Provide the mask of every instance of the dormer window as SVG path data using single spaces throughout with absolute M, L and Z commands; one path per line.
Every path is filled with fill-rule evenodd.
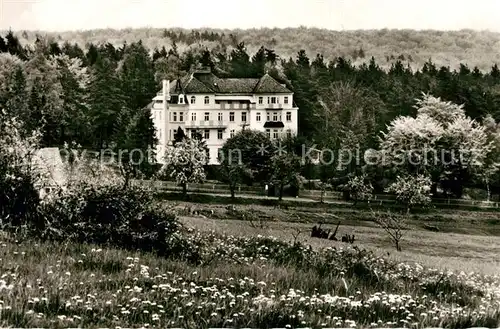
M 285 96 L 284 99 L 284 104 L 288 104 L 288 96 Z
M 209 104 L 210 103 L 209 96 L 205 96 L 204 99 L 204 104 Z
M 184 95 L 180 94 L 179 97 L 178 105 L 179 104 L 184 104 Z
M 196 97 L 195 96 L 191 96 L 190 101 L 191 104 L 195 104 L 196 102 Z

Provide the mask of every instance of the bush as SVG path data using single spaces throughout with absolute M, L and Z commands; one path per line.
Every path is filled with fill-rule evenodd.
M 430 178 L 422 175 L 413 176 L 409 175 L 404 176 L 398 176 L 396 181 L 389 186 L 385 191 L 388 193 L 392 193 L 396 195 L 396 198 L 399 203 L 405 206 L 407 214 L 412 208 L 416 206 L 420 206 L 425 207 L 430 205 L 431 201 L 431 188 L 432 182 Z
M 373 187 L 367 179 L 366 175 L 362 175 L 360 176 L 356 176 L 351 178 L 347 183 L 344 188 L 348 194 L 348 198 L 353 200 L 355 205 L 359 200 L 368 200 L 372 197 L 373 191 Z
M 39 201 L 39 195 L 35 185 L 39 179 L 32 161 L 39 141 L 39 136 L 36 132 L 27 136 L 23 132 L 23 127 L 22 123 L 13 118 L 7 116 L 5 112 L 0 111 L 0 224 L 11 226 L 19 226 L 35 216 Z
M 155 205 L 152 191 L 146 187 L 132 186 L 125 186 L 119 176 L 113 174 L 114 170 L 91 161 L 89 163 L 73 165 L 71 169 L 72 179 L 68 181 L 68 185 L 50 198 L 44 200 L 37 205 L 36 215 L 26 222 L 26 232 L 29 237 L 34 237 L 42 240 L 65 241 L 106 245 L 127 249 L 155 252 L 163 256 L 197 260 L 196 249 L 190 247 L 182 237 L 177 234 L 182 228 L 177 220 L 175 213 L 167 209 L 159 209 Z
M 135 187 L 124 188 L 118 185 L 109 185 L 107 186 L 81 186 L 62 193 L 57 197 L 42 203 L 39 208 L 39 220 L 33 223 L 30 233 L 44 240 L 54 240 L 59 241 L 66 240 L 83 243 L 106 244 L 129 249 L 139 249 L 147 251 L 154 251 L 167 255 L 167 237 L 173 234 L 179 230 L 179 224 L 174 213 L 153 208 L 151 193 L 146 189 Z

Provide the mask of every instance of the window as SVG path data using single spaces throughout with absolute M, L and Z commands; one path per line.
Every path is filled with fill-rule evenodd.
M 157 103 L 162 103 L 164 102 L 160 99 L 161 100 L 155 100 L 155 104 L 156 103 L 159 104 Z
M 271 97 L 271 104 L 276 104 L 277 102 L 277 97 Z
M 285 96 L 284 99 L 284 104 L 288 104 L 288 96 Z
M 266 121 L 270 121 L 270 114 L 268 111 L 266 114 Z
M 259 122 L 261 121 L 261 114 L 262 113 L 258 112 L 256 114 L 256 121 Z
M 173 122 L 176 122 L 177 120 L 177 112 L 173 112 Z
M 196 137 L 196 131 L 195 130 L 191 130 L 191 139 L 195 139 Z
M 205 112 L 204 116 L 204 120 L 207 121 L 211 120 L 210 119 L 210 113 L 209 112 Z
M 217 137 L 219 140 L 223 139 L 223 131 L 222 129 L 218 129 L 217 132 Z
M 241 115 L 241 120 L 242 122 L 246 122 L 247 120 L 247 114 L 246 112 L 242 112 Z
M 196 113 L 194 112 L 193 114 L 192 112 L 191 121 L 196 121 Z
M 204 139 L 208 139 L 206 140 L 210 139 L 210 130 L 204 130 Z
M 267 104 L 270 104 L 270 97 L 267 97 Z
M 219 113 L 218 114 L 218 121 L 221 122 L 223 121 L 223 113 L 221 112 Z
M 278 121 L 278 114 L 279 113 L 275 112 L 273 114 L 273 121 L 276 121 L 274 122 Z
M 179 97 L 179 101 L 178 102 L 179 104 L 183 104 L 184 102 L 184 98 L 181 94 Z
M 234 122 L 234 120 L 235 112 L 230 112 L 229 117 L 229 121 Z
M 286 121 L 292 121 L 292 116 L 291 112 L 286 112 Z
M 233 101 L 229 100 L 228 99 L 227 104 L 232 104 L 232 102 Z
M 219 104 L 222 102 L 220 100 L 216 100 L 215 103 L 215 104 Z
M 231 130 L 230 133 L 230 137 L 234 137 L 235 133 L 235 130 Z
M 191 96 L 190 101 L 191 104 L 195 104 L 196 100 L 196 97 L 195 96 Z
M 291 130 L 289 128 L 287 131 L 287 137 L 290 138 L 291 138 L 292 134 Z
M 185 113 L 181 112 L 179 114 L 179 120 L 180 122 L 184 122 L 184 115 L 183 114 Z
M 278 138 L 279 134 L 278 135 L 278 131 L 279 130 L 275 129 L 273 131 L 273 138 L 276 139 Z
M 258 99 L 258 103 L 261 104 L 263 104 L 263 98 L 261 95 Z
M 204 99 L 204 104 L 209 104 L 210 103 L 209 96 L 205 96 Z
M 266 132 L 269 138 L 270 138 L 271 134 L 270 136 L 270 129 L 266 129 Z

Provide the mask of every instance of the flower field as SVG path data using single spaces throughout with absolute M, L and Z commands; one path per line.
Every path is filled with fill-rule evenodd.
M 36 243 L 32 241 L 15 241 L 5 233 L 0 240 L 0 326 L 60 328 L 75 327 L 95 328 L 99 327 L 226 328 L 242 327 L 258 328 L 408 327 L 415 328 L 436 327 L 459 328 L 478 327 L 498 327 L 500 315 L 500 277 L 471 273 L 445 272 L 415 264 L 395 263 L 354 247 L 314 249 L 302 244 L 281 241 L 276 238 L 260 236 L 238 237 L 212 232 L 185 231 L 193 257 L 190 261 L 171 258 L 161 258 L 149 253 L 135 253 L 122 250 L 79 244 Z

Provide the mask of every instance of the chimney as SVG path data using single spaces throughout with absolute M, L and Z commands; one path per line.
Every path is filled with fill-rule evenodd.
M 168 106 L 168 102 L 170 99 L 169 89 L 170 90 L 169 80 L 164 79 L 162 82 L 163 88 L 162 92 L 163 96 L 163 116 L 165 119 L 165 133 L 163 137 L 165 140 L 165 146 L 169 145 L 168 144 L 169 138 L 169 125 Z
M 162 90 L 164 98 L 164 101 L 168 101 L 170 100 L 170 96 L 169 92 L 170 88 L 169 80 L 164 79 L 163 82 L 163 90 Z

